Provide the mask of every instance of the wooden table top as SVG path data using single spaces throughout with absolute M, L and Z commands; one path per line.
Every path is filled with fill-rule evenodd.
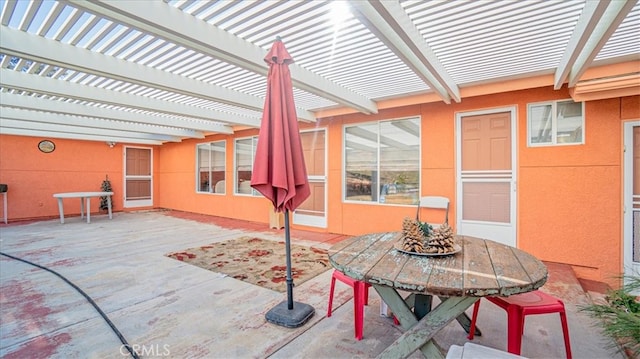
M 393 246 L 401 240 L 401 232 L 386 232 L 369 234 L 350 238 L 331 247 L 328 252 L 330 262 L 336 269 L 357 280 L 388 286 L 399 290 L 416 293 L 443 296 L 472 296 L 479 297 L 496 295 L 505 296 L 531 291 L 540 287 L 546 282 L 548 273 L 545 265 L 535 257 L 519 249 L 489 240 L 466 236 L 456 236 L 455 243 L 462 247 L 461 251 L 453 255 L 432 257 L 408 254 L 397 251 Z

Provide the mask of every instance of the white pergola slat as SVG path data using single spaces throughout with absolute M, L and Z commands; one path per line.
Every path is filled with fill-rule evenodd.
M 66 98 L 79 99 L 86 101 L 122 106 L 149 111 L 211 120 L 210 131 L 230 133 L 231 128 L 222 123 L 215 123 L 214 112 L 203 108 L 138 96 L 132 96 L 119 92 L 43 77 L 21 73 L 0 68 L 0 83 L 3 87 L 7 87 L 29 92 L 33 92 Z M 229 114 L 218 113 L 218 117 L 237 118 L 236 123 L 255 124 L 253 120 Z M 179 123 L 177 121 L 174 126 L 178 127 Z
M 95 128 L 87 126 L 79 126 L 71 124 L 38 123 L 31 121 L 25 121 L 21 119 L 4 118 L 4 113 L 0 118 L 0 128 L 8 128 L 30 130 L 41 130 L 54 133 L 60 132 L 91 135 L 96 135 L 114 138 L 127 138 L 130 140 L 148 140 L 161 142 L 180 142 L 179 138 L 171 136 L 135 132 L 128 130 L 115 130 L 100 128 Z
M 280 36 L 296 63 L 290 66 L 299 121 L 317 121 L 315 112 L 343 107 L 367 114 L 378 113 L 378 101 L 407 96 L 435 94 L 446 103 L 463 101 L 460 88 L 553 74 L 553 87 L 575 87 L 586 71 L 595 65 L 640 62 L 640 5 L 638 0 L 418 1 L 414 0 L 310 1 L 221 1 L 165 0 L 130 1 L 114 0 L 5 0 L 0 2 L 0 98 L 1 134 L 10 134 L 149 144 L 158 144 L 217 133 L 230 134 L 239 129 L 259 127 L 266 93 L 266 76 L 268 68 L 262 59 L 275 39 Z
M 15 128 L 9 127 L 5 127 L 1 125 L 2 118 L 0 116 L 0 133 L 8 135 L 27 136 L 49 138 L 56 138 L 80 140 L 91 141 L 120 142 L 127 143 L 131 143 L 149 145 L 162 145 L 164 141 L 139 139 L 128 137 L 122 137 L 91 134 L 73 131 L 74 132 L 62 131 L 58 132 L 46 130 L 40 128 L 36 129 Z
M 54 115 L 74 115 L 81 119 L 74 125 L 81 125 L 84 119 L 107 126 L 106 128 L 125 130 L 129 129 L 144 132 L 191 138 L 204 138 L 204 132 L 222 132 L 211 130 L 217 126 L 206 127 L 206 123 L 194 122 L 191 128 L 175 127 L 179 125 L 186 125 L 186 120 L 179 123 L 174 119 L 142 113 L 125 112 L 107 108 L 103 108 L 47 99 L 33 96 L 25 96 L 7 93 L 0 93 L 0 101 L 3 116 L 16 119 L 21 118 L 27 121 L 31 121 L 47 123 L 57 123 L 49 116 L 42 116 L 42 112 Z M 19 117 L 7 114 L 20 110 L 32 110 Z M 68 123 L 64 119 L 60 124 Z M 30 116 L 37 112 L 38 116 Z M 230 128 L 228 133 L 232 133 Z
M 183 77 L 173 75 L 169 73 L 133 63 L 102 55 L 76 47 L 55 42 L 9 28 L 0 28 L 0 51 L 6 54 L 22 57 L 86 73 L 159 89 L 175 93 L 202 98 L 212 101 L 218 101 L 236 105 L 241 104 L 245 107 L 260 111 L 264 105 L 262 100 L 253 96 L 240 94 L 218 86 L 208 85 L 202 82 Z M 259 126 L 259 119 L 235 123 L 252 126 Z M 4 75 L 0 80 L 4 79 Z

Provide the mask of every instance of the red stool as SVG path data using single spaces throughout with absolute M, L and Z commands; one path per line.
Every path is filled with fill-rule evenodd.
M 531 292 L 504 297 L 484 297 L 486 299 L 507 311 L 508 327 L 508 340 L 507 351 L 513 354 L 520 355 L 521 351 L 521 341 L 524 330 L 524 321 L 526 315 L 555 313 L 559 313 L 563 330 L 566 354 L 568 359 L 572 359 L 569 335 L 565 309 L 564 305 L 562 301 L 541 291 L 536 290 Z M 475 332 L 475 328 L 478 310 L 479 311 L 480 299 L 474 305 L 473 314 L 468 339 L 473 339 Z
M 361 340 L 363 336 L 364 305 L 368 305 L 368 291 L 371 286 L 370 284 L 350 278 L 341 272 L 334 270 L 332 275 L 329 300 L 328 306 L 327 317 L 330 317 L 332 313 L 332 306 L 335 284 L 336 279 L 352 287 L 354 292 L 354 313 L 355 337 L 357 340 Z

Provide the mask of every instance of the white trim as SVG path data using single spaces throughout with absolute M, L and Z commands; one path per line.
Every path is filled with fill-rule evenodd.
M 632 230 L 633 222 L 633 202 L 632 198 L 633 192 L 633 154 L 631 150 L 633 143 L 633 128 L 640 125 L 640 121 L 624 122 L 623 141 L 624 148 L 623 155 L 623 206 L 622 210 L 623 216 L 623 243 L 622 250 L 624 271 L 625 275 L 638 275 L 640 272 L 640 263 L 633 263 L 633 256 Z
M 518 130 L 517 107 L 512 106 L 479 110 L 464 112 L 459 112 L 455 113 L 456 137 L 456 227 L 458 233 L 472 235 L 489 239 L 495 240 L 499 242 L 517 247 L 517 144 Z M 462 159 L 461 142 L 462 138 L 461 123 L 463 117 L 492 114 L 493 113 L 509 112 L 511 124 L 511 170 L 489 171 L 462 171 L 461 167 Z M 475 174 L 478 178 L 469 178 L 463 182 L 510 182 L 511 199 L 510 206 L 510 216 L 511 222 L 508 224 L 495 222 L 462 220 L 463 203 L 462 188 L 463 183 L 462 174 L 471 175 Z M 506 238 L 501 238 L 495 237 L 494 231 L 490 230 L 488 226 L 505 228 Z M 505 178 L 510 172 L 511 178 Z M 486 177 L 497 177 L 492 179 Z

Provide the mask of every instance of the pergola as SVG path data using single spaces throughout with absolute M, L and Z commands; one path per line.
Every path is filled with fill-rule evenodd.
M 0 133 L 4 134 L 146 144 L 160 144 L 217 133 L 230 134 L 240 129 L 259 127 L 266 87 L 264 55 L 279 35 L 296 62 L 291 68 L 299 120 L 310 122 L 331 111 L 377 113 L 381 102 L 414 95 L 449 103 L 461 102 L 465 88 L 545 75 L 554 78 L 548 85 L 588 90 L 590 83 L 582 78 L 590 67 L 640 62 L 640 5 L 635 1 L 560 0 L 556 1 L 377 1 L 225 1 L 169 0 L 129 1 L 1 0 L 0 57 Z M 640 77 L 636 71 L 603 80 L 620 88 L 638 88 Z

